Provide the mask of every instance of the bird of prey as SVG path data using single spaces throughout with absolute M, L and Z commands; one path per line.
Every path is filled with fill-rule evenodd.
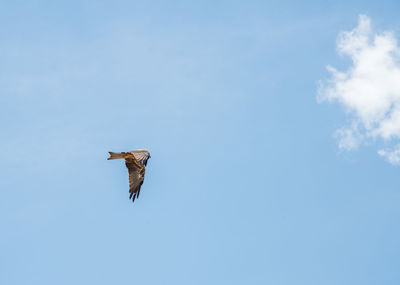
M 134 203 L 135 197 L 139 198 L 140 189 L 143 183 L 145 174 L 145 170 L 147 163 L 148 159 L 151 157 L 149 151 L 144 149 L 132 150 L 134 151 L 116 153 L 112 152 L 109 152 L 110 157 L 106 160 L 119 159 L 125 159 L 125 164 L 128 169 L 129 177 L 129 188 L 130 198 Z

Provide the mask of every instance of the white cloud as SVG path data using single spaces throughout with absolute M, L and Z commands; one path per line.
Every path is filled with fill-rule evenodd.
M 386 158 L 386 160 L 393 164 L 400 165 L 400 145 L 397 145 L 394 149 L 390 150 L 379 150 L 378 153 L 381 156 L 385 158 Z
M 349 150 L 356 149 L 361 141 L 362 141 L 363 137 L 358 130 L 358 125 L 354 124 L 349 128 L 342 128 L 337 130 L 335 134 L 335 137 L 339 139 L 339 148 L 342 149 Z
M 330 80 L 321 83 L 318 93 L 318 101 L 338 102 L 344 106 L 351 116 L 351 125 L 337 131 L 336 134 L 339 140 L 339 148 L 348 150 L 357 148 L 363 142 L 369 139 L 381 139 L 387 144 L 398 143 L 400 138 L 400 49 L 394 34 L 390 32 L 374 33 L 371 27 L 371 19 L 362 14 L 359 18 L 359 23 L 355 30 L 340 32 L 337 43 L 338 53 L 351 57 L 352 65 L 345 71 L 339 71 L 330 66 L 326 67 L 332 76 Z M 400 145 L 395 151 L 385 150 L 379 150 L 379 155 L 386 157 L 389 162 L 397 164 L 400 160 Z

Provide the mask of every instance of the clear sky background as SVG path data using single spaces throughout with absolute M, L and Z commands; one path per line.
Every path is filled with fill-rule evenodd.
M 311 285 L 400 284 L 400 168 L 388 162 L 376 152 L 382 141 L 372 139 L 349 151 L 342 149 L 334 133 L 353 122 L 342 103 L 317 102 L 319 82 L 331 79 L 327 64 L 345 72 L 352 64 L 349 57 L 338 54 L 337 37 L 341 32 L 356 29 L 361 14 L 368 15 L 376 32 L 390 31 L 400 37 L 399 2 L 395 1 L 334 1 L 157 1 L 0 1 L 0 168 L 0 284 L 282 284 Z M 148 148 L 152 154 L 140 198 L 133 203 L 129 200 L 127 171 L 122 160 L 107 161 L 107 151 L 126 151 L 137 148 Z

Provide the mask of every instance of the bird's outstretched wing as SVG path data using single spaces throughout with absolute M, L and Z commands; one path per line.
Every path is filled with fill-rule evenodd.
M 134 203 L 135 197 L 139 197 L 140 189 L 142 185 L 144 180 L 145 170 L 145 166 L 138 162 L 135 157 L 134 155 L 129 155 L 125 157 L 125 163 L 129 173 L 129 189 L 130 197 L 129 197 Z
M 133 154 L 133 155 L 139 163 L 145 166 L 147 165 L 147 162 L 150 157 L 150 154 L 148 150 L 134 150 L 129 152 L 129 153 Z

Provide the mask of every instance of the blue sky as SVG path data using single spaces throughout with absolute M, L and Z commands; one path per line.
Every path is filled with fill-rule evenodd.
M 330 284 L 400 284 L 399 167 L 376 152 L 388 143 L 385 137 L 371 135 L 354 110 L 343 102 L 337 82 L 333 82 L 334 100 L 318 103 L 318 85 L 329 83 L 333 76 L 326 66 L 330 65 L 341 71 L 351 70 L 352 62 L 348 56 L 338 53 L 337 40 L 341 32 L 356 29 L 361 14 L 369 17 L 376 34 L 392 31 L 395 38 L 400 35 L 399 4 L 395 1 L 204 1 L 194 3 L 180 1 L 1 1 L 0 6 L 0 125 L 1 132 L 0 217 L 0 284 Z M 127 171 L 122 161 L 107 161 L 107 151 L 126 151 L 137 148 L 148 148 L 152 155 L 140 197 L 133 205 L 129 199 Z M 356 148 L 342 149 L 335 134 L 344 126 L 352 126 L 353 122 L 360 122 L 365 139 Z

